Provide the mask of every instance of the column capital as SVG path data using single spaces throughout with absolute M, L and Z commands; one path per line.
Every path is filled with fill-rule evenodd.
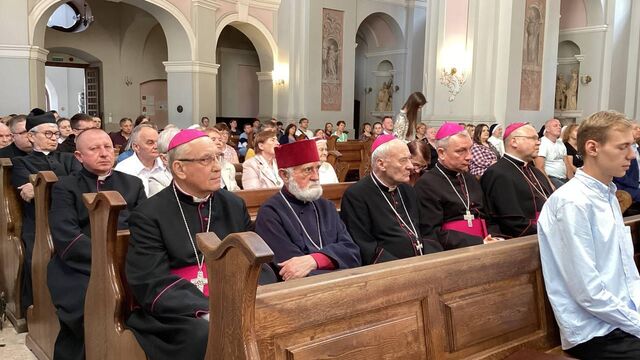
M 256 72 L 257 76 L 259 81 L 272 81 L 273 79 L 273 72 L 271 71 L 267 71 L 269 72 Z
M 166 61 L 162 63 L 164 64 L 166 73 L 201 73 L 217 75 L 220 65 L 214 63 L 198 61 Z
M 214 11 L 218 11 L 217 10 L 221 5 L 220 1 L 216 0 L 193 0 L 192 5 L 195 7 L 200 7 Z
M 36 60 L 45 63 L 47 60 L 47 56 L 49 51 L 43 48 L 37 46 L 23 45 L 0 45 L 0 58 L 27 59 L 32 60 Z

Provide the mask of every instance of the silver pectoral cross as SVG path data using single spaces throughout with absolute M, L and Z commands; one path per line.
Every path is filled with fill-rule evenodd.
M 464 220 L 466 220 L 469 228 L 473 227 L 473 223 L 474 217 L 470 212 L 469 210 L 466 210 L 466 212 L 464 216 L 463 217 Z
M 422 242 L 418 241 L 417 240 L 416 248 L 421 256 L 422 254 L 423 256 L 422 248 L 423 250 L 423 246 Z
M 204 292 L 204 287 L 207 283 L 208 285 L 208 281 L 205 277 L 204 279 L 203 271 L 199 270 L 197 273 L 197 277 L 191 280 L 191 284 L 192 283 L 202 292 Z

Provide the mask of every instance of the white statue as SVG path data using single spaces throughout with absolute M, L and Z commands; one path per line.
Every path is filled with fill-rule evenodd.
M 578 73 L 576 69 L 571 70 L 571 80 L 565 92 L 566 96 L 566 107 L 565 105 L 566 110 L 577 110 L 577 101 L 578 81 L 579 83 L 578 77 Z
M 391 88 L 392 80 L 391 78 L 388 82 L 384 82 L 378 92 L 378 95 L 376 103 L 376 111 L 381 112 L 391 111 L 391 104 L 392 92 Z
M 567 85 L 562 74 L 558 74 L 556 82 L 555 101 L 555 109 L 559 110 L 563 110 L 566 106 L 566 102 L 565 100 Z

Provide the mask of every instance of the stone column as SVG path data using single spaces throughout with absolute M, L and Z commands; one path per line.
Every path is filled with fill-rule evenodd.
M 169 61 L 163 62 L 167 75 L 168 108 L 169 112 L 169 122 L 177 125 L 180 127 L 187 127 L 199 122 L 200 114 L 204 114 L 202 107 L 207 107 L 206 114 L 210 114 L 205 116 L 215 117 L 215 107 L 207 103 L 215 103 L 215 85 L 216 77 L 219 65 L 197 61 Z
M 12 113 L 28 113 L 29 110 L 35 107 L 40 107 L 44 109 L 46 105 L 45 88 L 45 67 L 48 51 L 38 46 L 20 45 L 0 45 L 0 78 L 2 78 L 5 86 L 0 87 L 0 113 L 4 115 Z
M 277 113 L 275 109 L 277 103 L 277 99 L 273 96 L 274 92 L 273 76 L 273 72 L 270 71 L 266 72 L 256 72 L 258 78 L 259 86 L 259 103 L 258 118 L 262 120 L 266 120 L 271 119 L 272 116 Z

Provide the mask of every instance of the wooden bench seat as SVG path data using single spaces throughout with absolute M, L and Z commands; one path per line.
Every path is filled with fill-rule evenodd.
M 25 341 L 26 345 L 36 356 L 40 360 L 53 358 L 55 342 L 60 328 L 59 322 L 47 283 L 47 273 L 48 265 L 55 252 L 50 231 L 48 218 L 51 201 L 51 190 L 54 183 L 58 181 L 57 176 L 51 171 L 43 171 L 31 176 L 31 182 L 34 186 L 36 219 L 35 238 L 32 260 L 32 274 L 33 304 L 27 310 L 27 314 L 29 331 Z
M 233 192 L 237 195 L 242 198 L 245 202 L 247 209 L 252 220 L 255 220 L 260 207 L 264 202 L 277 193 L 281 189 L 275 188 L 271 188 L 267 189 L 245 190 Z M 339 211 L 342 197 L 347 188 L 353 184 L 353 182 L 346 182 L 348 183 L 328 184 L 322 185 L 323 189 L 323 198 L 324 198 L 333 202 Z
M 349 140 L 345 142 L 337 142 L 337 136 L 332 136 L 327 141 L 327 147 L 329 154 L 326 161 L 333 166 L 337 174 L 343 174 L 346 166 L 347 172 L 355 171 L 355 179 L 363 178 L 369 171 L 370 165 L 370 150 L 373 139 L 365 142 L 356 140 Z M 344 182 L 347 174 L 345 173 L 343 177 L 338 177 L 339 181 Z M 336 151 L 340 156 L 335 155 Z
M 11 182 L 11 176 L 12 164 L 9 158 L 0 158 L 0 182 L 0 227 L 0 296 L 4 296 L 6 303 L 6 314 L 16 331 L 20 333 L 27 331 L 27 323 L 22 308 L 21 296 L 23 267 L 25 255 L 25 249 L 21 239 L 22 223 L 22 215 L 21 198 Z

